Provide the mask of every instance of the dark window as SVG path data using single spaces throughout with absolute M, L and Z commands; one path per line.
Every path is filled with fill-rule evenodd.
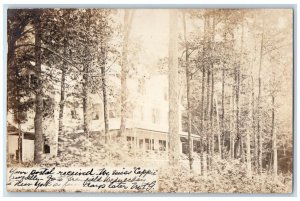
M 188 154 L 188 141 L 186 137 L 180 137 L 182 149 L 182 153 L 187 154 Z
M 93 120 L 99 120 L 99 115 L 97 114 L 93 114 Z
M 127 136 L 126 140 L 127 138 L 127 144 L 129 149 L 131 149 L 134 145 L 135 144 L 134 141 L 134 137 L 128 136 Z
M 159 140 L 159 150 L 162 151 L 166 151 L 166 140 Z
M 151 146 L 152 150 L 154 150 L 154 139 L 150 140 L 152 141 Z
M 143 139 L 139 139 L 139 148 L 143 148 Z
M 146 150 L 150 150 L 151 149 L 150 146 L 150 140 L 146 138 L 145 141 L 145 146 Z
M 47 144 L 45 144 L 44 147 L 44 152 L 45 154 L 49 154 L 50 152 L 50 146 Z
M 198 140 L 194 140 L 193 143 L 193 151 L 199 153 L 200 153 L 200 141 Z
M 70 111 L 72 112 L 71 113 L 72 119 L 76 119 L 77 117 L 76 110 L 74 109 Z

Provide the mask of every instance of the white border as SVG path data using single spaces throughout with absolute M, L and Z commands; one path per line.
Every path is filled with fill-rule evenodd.
M 62 4 L 69 4 L 69 6 L 76 6 L 76 4 L 83 4 L 93 6 L 97 4 L 108 5 L 114 5 L 118 4 L 125 5 L 132 4 L 139 5 L 144 4 L 160 6 L 161 5 L 165 7 L 169 4 L 180 6 L 186 6 L 187 4 L 200 5 L 213 5 L 218 6 L 218 4 L 225 5 L 232 4 L 243 6 L 247 5 L 250 6 L 254 4 L 257 5 L 271 6 L 275 4 L 295 4 L 298 12 L 298 0 L 225 0 L 171 0 L 122 0 L 86 0 L 82 1 L 70 0 L 41 0 L 37 1 L 33 0 L 26 0 L 26 2 L 21 0 L 3 0 L 0 11 L 0 23 L 3 31 L 4 20 L 3 15 L 4 4 L 17 4 L 22 5 L 35 4 L 42 7 L 46 4 L 56 4 L 58 7 Z M 176 199 L 174 200 L 183 199 L 199 199 L 199 198 L 192 194 L 190 196 L 186 194 L 182 195 L 178 194 L 160 194 L 159 196 L 166 196 L 164 197 L 157 197 L 158 195 L 138 194 L 134 197 L 130 197 L 125 195 L 114 197 L 100 197 L 100 199 L 119 200 L 126 201 L 130 199 L 138 200 L 142 199 L 146 201 L 149 200 Z M 221 195 L 217 196 L 214 194 L 203 197 L 200 195 L 200 199 L 208 200 L 214 199 L 219 200 L 231 200 L 233 201 L 242 199 L 249 200 L 298 200 L 298 196 L 295 194 L 291 197 L 259 197 L 256 195 L 253 197 L 247 197 L 243 196 L 239 197 L 233 197 L 229 195 Z M 3 81 L 0 90 L 0 111 L 3 111 L 0 115 L 0 144 L 3 144 L 3 127 L 5 126 L 4 115 L 6 110 L 5 101 L 6 97 L 5 96 L 4 84 Z M 295 131 L 294 135 L 297 136 L 298 132 L 297 130 L 297 125 L 300 125 L 299 118 L 298 119 L 299 110 L 297 103 L 299 91 L 299 83 L 296 78 L 299 78 L 299 72 L 296 65 L 295 67 L 295 87 L 294 95 L 295 105 L 294 113 L 295 111 Z M 43 196 L 43 194 L 36 194 L 34 198 L 25 196 L 21 198 L 23 200 L 52 200 L 52 197 L 47 197 L 39 198 L 39 196 Z M 3 196 L 3 180 L 5 175 L 2 174 L 5 165 L 2 163 L 0 173 L 0 182 L 1 196 Z M 6 54 L 6 50 L 2 50 L 0 61 L 2 63 L 1 68 L 1 78 L 5 77 L 3 70 L 3 66 L 5 65 L 4 56 Z M 86 199 L 99 200 L 97 197 L 78 197 L 80 196 L 84 196 L 84 194 L 76 194 L 76 197 L 72 198 L 72 200 Z M 0 39 L 0 44 L 4 44 L 4 32 L 0 31 L 1 36 Z M 4 197 L 4 200 L 11 200 L 20 199 L 19 197 Z M 295 19 L 296 27 L 299 27 L 299 13 Z M 4 153 L 3 152 L 3 147 L 1 147 L 1 154 L 2 158 L 1 162 L 3 162 Z M 299 51 L 293 56 L 299 59 Z M 300 137 L 296 137 L 297 141 L 296 144 L 299 145 Z M 296 42 L 295 47 L 297 50 L 299 39 Z M 296 180 L 299 181 L 299 174 L 297 174 Z M 296 191 L 299 192 L 299 185 L 297 185 Z M 297 160 L 297 166 L 299 169 L 299 160 Z M 63 199 L 69 199 L 72 197 L 65 197 Z M 298 150 L 296 145 L 296 149 L 298 157 Z M 56 194 L 51 194 L 54 196 L 60 196 Z M 99 196 L 98 194 L 94 194 L 94 196 Z

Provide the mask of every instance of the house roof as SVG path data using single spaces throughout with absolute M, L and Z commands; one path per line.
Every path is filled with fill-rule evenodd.
M 7 123 L 7 134 L 10 135 L 14 135 L 18 136 L 19 134 L 19 129 L 12 125 L 13 124 Z M 21 132 L 24 136 L 24 139 L 30 140 L 34 140 L 35 138 L 35 136 L 33 132 L 25 132 L 21 130 Z

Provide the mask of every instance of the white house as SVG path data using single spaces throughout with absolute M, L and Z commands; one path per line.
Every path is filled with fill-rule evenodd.
M 168 117 L 169 109 L 168 86 L 168 75 L 156 73 L 149 74 L 142 73 L 137 76 L 127 78 L 127 97 L 128 107 L 126 123 L 126 130 L 125 137 L 129 147 L 137 148 L 143 151 L 167 151 L 168 147 L 168 132 L 169 128 Z M 55 100 L 54 113 L 53 117 L 45 119 L 44 128 L 45 137 L 44 152 L 50 157 L 56 155 L 57 151 L 58 117 L 59 90 L 51 91 L 46 92 Z M 104 127 L 103 102 L 101 94 L 95 93 L 89 93 L 88 110 L 89 122 L 88 124 L 90 132 L 103 133 Z M 83 121 L 83 110 L 81 104 L 75 103 L 71 105 L 66 103 L 64 110 L 64 130 L 68 132 L 81 132 Z M 109 109 L 109 127 L 111 136 L 117 133 L 120 127 L 120 104 L 118 99 L 110 98 Z M 23 138 L 23 147 L 24 159 L 29 160 L 33 160 L 34 138 L 29 139 Z M 9 134 L 8 142 L 9 146 L 9 155 L 16 157 L 18 139 L 18 135 Z M 22 132 L 29 133 L 34 136 L 33 127 L 34 111 L 28 113 L 28 121 L 22 125 Z M 182 131 L 181 121 L 181 111 L 184 109 L 181 105 L 179 109 L 180 114 L 178 119 L 183 152 L 186 152 L 187 142 L 187 133 Z M 109 79 L 116 91 L 120 90 L 120 79 L 116 76 L 110 74 Z M 195 145 L 198 146 L 199 140 L 199 136 L 191 135 Z M 8 114 L 8 122 L 13 125 L 11 118 Z M 72 95 L 66 98 L 72 101 Z

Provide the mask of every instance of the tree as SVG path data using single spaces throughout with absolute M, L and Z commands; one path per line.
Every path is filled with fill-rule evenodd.
M 192 122 L 190 96 L 190 80 L 189 61 L 189 48 L 187 39 L 186 26 L 186 22 L 185 11 L 182 12 L 183 20 L 184 33 L 185 49 L 185 60 L 186 76 L 186 80 L 187 96 L 187 106 L 188 126 L 188 150 L 189 164 L 191 170 L 193 161 L 192 155 L 193 147 L 191 135 L 192 129 Z
M 7 101 L 8 103 L 7 108 L 7 112 L 12 113 L 14 120 L 18 126 L 18 157 L 20 164 L 22 161 L 22 140 L 23 138 L 21 130 L 21 125 L 26 119 L 26 113 L 32 105 L 31 98 L 27 101 L 20 101 L 25 99 L 23 98 L 28 96 L 30 89 L 24 83 L 25 80 L 21 77 L 22 64 L 26 63 L 26 56 L 30 51 L 18 48 L 16 43 L 25 41 L 28 37 L 33 31 L 34 29 L 28 28 L 32 21 L 32 12 L 26 10 L 20 9 L 9 9 L 7 14 L 8 18 L 7 27 L 7 42 L 8 46 L 7 61 Z
M 41 79 L 42 75 L 41 64 L 41 31 L 42 33 L 41 26 L 41 18 L 42 10 L 38 9 L 37 8 L 34 12 L 34 17 L 35 39 L 35 68 L 37 80 L 36 98 L 35 103 L 36 107 L 34 120 L 35 140 L 34 147 L 35 145 L 34 152 L 34 161 L 37 163 L 41 163 L 42 161 L 43 147 L 44 142 L 43 135 L 43 83 Z
M 130 12 L 127 8 L 124 11 L 124 18 L 123 37 L 123 47 L 122 52 L 121 71 L 121 116 L 120 131 L 120 135 L 121 135 L 125 132 L 126 126 L 126 118 L 127 112 L 126 114 L 127 105 L 127 101 L 126 97 L 127 89 L 126 78 L 128 69 L 127 65 L 128 63 L 127 59 L 128 55 L 128 50 L 129 36 L 130 34 L 133 17 L 133 11 Z
M 177 29 L 178 23 L 178 17 L 176 8 L 169 11 L 170 22 L 169 37 L 169 64 L 168 62 L 169 70 L 169 141 L 170 145 L 169 150 L 169 162 L 171 166 L 175 166 L 178 162 L 179 158 L 179 119 L 179 102 L 178 73 L 178 50 L 177 46 L 178 28 Z

